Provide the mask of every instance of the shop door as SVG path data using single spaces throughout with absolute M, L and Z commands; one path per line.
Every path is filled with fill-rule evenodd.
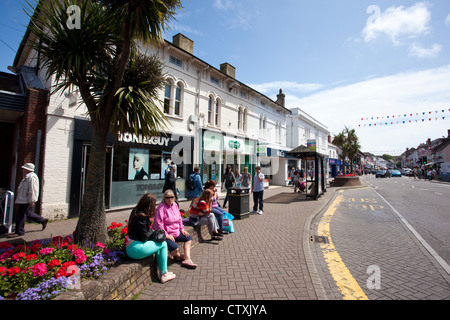
M 0 122 L 0 137 L 2 137 L 2 155 L 0 158 L 0 189 L 4 189 L 9 190 L 10 186 L 9 180 L 11 175 L 12 164 L 11 161 L 13 153 L 14 143 L 14 124 L 12 123 Z M 10 190 L 14 192 L 14 190 Z
M 108 146 L 106 150 L 105 171 L 105 208 L 108 209 L 110 208 L 111 180 L 112 161 L 111 163 L 112 156 L 112 147 Z M 90 145 L 84 145 L 83 148 L 83 158 L 82 156 L 83 162 L 82 166 L 81 187 L 81 196 L 80 201 L 82 202 L 83 198 L 86 178 L 87 169 L 87 165 L 89 161 L 90 153 Z M 80 207 L 81 209 L 81 202 Z

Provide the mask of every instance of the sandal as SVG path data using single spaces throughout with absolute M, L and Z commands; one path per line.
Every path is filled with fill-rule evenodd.
M 166 282 L 171 280 L 177 277 L 176 276 L 174 273 L 171 272 L 167 272 L 161 276 L 160 279 L 161 283 L 166 283 Z
M 184 254 L 181 254 L 179 257 L 173 256 L 173 260 L 178 261 L 183 261 L 184 259 Z
M 193 262 L 190 258 L 189 260 L 186 260 L 182 261 L 182 265 L 183 265 L 189 268 L 194 269 L 198 266 L 194 263 Z

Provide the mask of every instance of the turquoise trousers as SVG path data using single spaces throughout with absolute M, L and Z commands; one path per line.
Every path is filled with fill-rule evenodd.
M 134 241 L 126 247 L 126 252 L 129 257 L 136 260 L 145 258 L 153 254 L 156 254 L 156 258 L 159 270 L 160 270 L 162 275 L 167 272 L 167 266 L 168 252 L 167 245 L 166 241 L 160 242 L 149 241 L 143 242 L 138 241 Z

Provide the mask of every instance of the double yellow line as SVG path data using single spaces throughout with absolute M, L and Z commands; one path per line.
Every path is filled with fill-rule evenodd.
M 353 277 L 338 253 L 332 241 L 330 231 L 330 225 L 331 219 L 337 209 L 338 204 L 342 201 L 344 190 L 340 190 L 336 198 L 324 214 L 318 226 L 318 235 L 328 237 L 329 243 L 321 243 L 322 252 L 329 270 L 339 289 L 342 295 L 344 300 L 368 300 L 368 298 L 363 291 L 357 282 Z

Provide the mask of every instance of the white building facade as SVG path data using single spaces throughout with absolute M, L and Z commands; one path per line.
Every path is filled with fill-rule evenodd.
M 268 178 L 267 183 L 283 184 L 287 174 L 287 161 L 283 153 L 290 149 L 287 145 L 287 122 L 291 111 L 285 108 L 282 93 L 276 102 L 235 79 L 235 68 L 226 62 L 217 69 L 193 55 L 193 41 L 180 34 L 173 37 L 173 42 L 166 41 L 159 47 L 141 47 L 141 52 L 158 57 L 163 63 L 167 82 L 160 94 L 160 100 L 165 102 L 165 106 L 161 105 L 170 123 L 168 132 L 154 137 L 140 137 L 125 131 L 108 137 L 105 205 L 107 209 L 127 208 L 135 205 L 143 193 L 151 192 L 161 199 L 167 165 L 172 163 L 177 165 L 177 184 L 180 200 L 186 197 L 185 180 L 195 166 L 201 166 L 202 181 L 215 180 L 220 183 L 226 166 L 231 165 L 234 171 L 247 167 L 252 174 L 256 165 L 261 165 Z M 43 146 L 44 160 L 42 164 L 41 189 L 41 215 L 52 219 L 78 216 L 83 195 L 85 176 L 90 149 L 91 129 L 85 106 L 81 104 L 80 95 L 76 92 L 49 95 Z M 36 67 L 38 54 L 27 45 L 19 51 L 14 67 L 20 72 L 22 67 Z M 52 78 L 46 78 L 45 70 L 39 69 L 37 74 L 42 86 L 51 91 Z M 134 157 L 142 157 L 144 163 L 143 168 L 146 174 L 139 178 L 134 166 Z M 283 178 L 277 180 L 279 169 L 283 172 Z M 34 39 L 24 38 L 24 43 L 31 43 Z

